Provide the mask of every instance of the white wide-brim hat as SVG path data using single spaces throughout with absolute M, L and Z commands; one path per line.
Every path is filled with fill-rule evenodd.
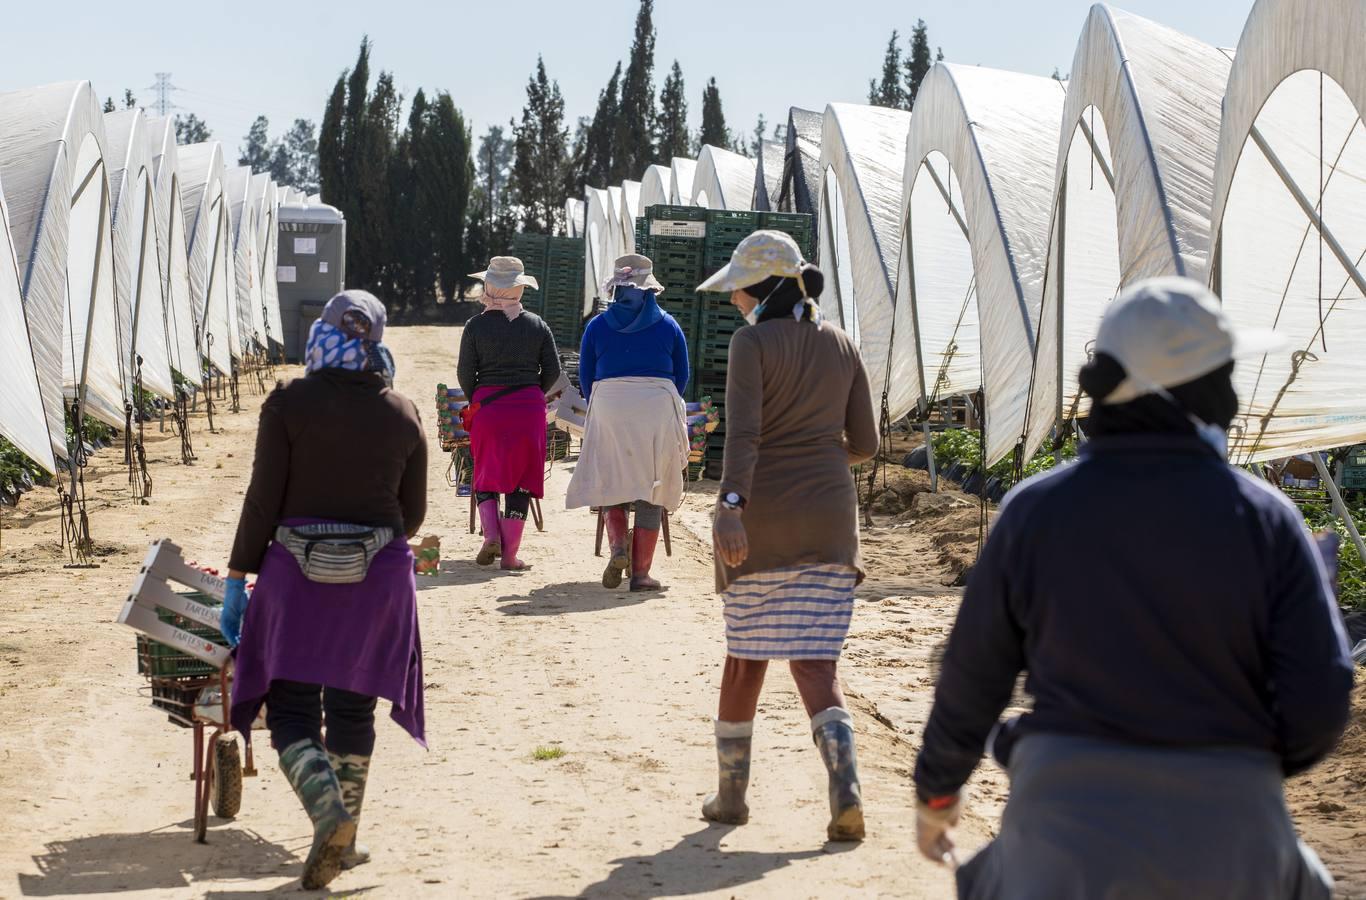
M 483 272 L 471 273 L 470 277 L 477 279 L 497 289 L 509 289 L 519 286 L 539 289 L 538 280 L 534 277 L 526 274 L 523 262 L 519 258 L 508 256 L 499 256 L 491 258 L 487 269 Z
M 1093 349 L 1115 358 L 1126 371 L 1126 378 L 1099 402 L 1108 405 L 1127 403 L 1141 396 L 1189 383 L 1237 359 L 1264 355 L 1286 345 L 1282 336 L 1268 329 L 1234 327 L 1222 309 L 1219 298 L 1200 282 L 1184 277 L 1169 276 L 1143 280 L 1129 287 L 1108 307 L 1101 321 Z
M 799 246 L 792 237 L 782 232 L 771 230 L 760 230 L 749 235 L 734 249 L 730 262 L 697 286 L 697 291 L 730 292 L 756 285 L 771 277 L 799 278 L 806 264 Z
M 665 287 L 653 276 L 653 263 L 649 258 L 638 254 L 627 254 L 616 259 L 605 285 L 605 293 L 611 293 L 611 288 L 621 285 L 632 286 L 662 294 Z

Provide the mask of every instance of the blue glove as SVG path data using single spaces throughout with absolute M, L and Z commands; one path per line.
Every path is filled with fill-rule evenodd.
M 245 579 L 229 577 L 226 581 L 226 588 L 220 623 L 220 631 L 227 640 L 230 647 L 236 647 L 240 640 L 242 622 L 249 600 Z

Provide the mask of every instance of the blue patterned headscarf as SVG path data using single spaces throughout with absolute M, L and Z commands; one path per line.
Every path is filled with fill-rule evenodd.
M 379 339 L 382 335 L 386 317 L 384 307 L 373 295 L 360 291 L 347 291 L 333 297 L 324 308 L 322 315 L 311 325 L 305 351 L 305 370 L 310 374 L 326 368 L 337 368 L 355 372 L 374 371 L 392 383 L 395 369 L 392 355 Z

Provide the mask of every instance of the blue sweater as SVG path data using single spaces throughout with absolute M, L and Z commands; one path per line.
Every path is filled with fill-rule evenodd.
M 1001 731 L 993 751 L 998 760 L 1007 758 L 1014 740 L 1031 732 L 1092 736 L 1134 745 L 1179 748 L 1251 747 L 1277 754 L 1287 775 L 1302 771 L 1329 752 L 1347 723 L 1353 674 L 1342 625 L 1317 551 L 1295 506 L 1279 491 L 1227 465 L 1195 436 L 1149 434 L 1099 437 L 1085 445 L 1080 460 L 1026 481 L 1007 496 L 971 577 L 950 638 L 914 777 L 922 797 L 950 794 L 961 787 L 982 756 L 985 740 L 1012 696 L 1017 675 L 1025 670 L 1034 708 Z
M 615 331 L 606 315 L 598 315 L 587 324 L 581 343 L 579 367 L 581 391 L 585 399 L 589 399 L 595 381 L 620 377 L 655 377 L 672 379 L 681 397 L 690 379 L 688 344 L 682 329 L 673 317 L 665 313 L 660 321 L 639 332 L 627 334 Z

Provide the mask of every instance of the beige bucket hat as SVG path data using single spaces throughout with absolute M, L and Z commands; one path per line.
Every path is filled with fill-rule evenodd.
M 653 263 L 649 258 L 638 254 L 627 254 L 616 259 L 611 272 L 604 286 L 605 292 L 610 294 L 612 288 L 621 285 L 631 286 L 654 291 L 658 294 L 663 293 L 664 287 L 653 275 Z
M 471 273 L 470 277 L 480 280 L 497 289 L 509 289 L 519 286 L 540 289 L 536 277 L 525 274 L 524 264 L 519 258 L 508 256 L 496 256 L 490 260 L 488 268 L 484 272 Z
M 793 238 L 782 232 L 771 230 L 759 230 L 742 240 L 733 252 L 731 261 L 697 287 L 698 291 L 727 293 L 752 286 L 772 277 L 799 278 L 806 264 L 801 251 Z

